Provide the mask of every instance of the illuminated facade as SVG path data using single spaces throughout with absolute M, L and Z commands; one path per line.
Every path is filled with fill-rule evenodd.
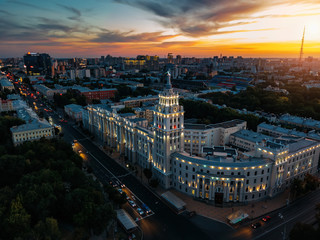
M 268 196 L 272 197 L 288 188 L 295 178 L 303 179 L 307 173 L 313 174 L 317 172 L 319 157 L 319 142 L 302 138 L 297 139 L 287 138 L 272 138 L 257 142 L 253 135 L 250 147 L 253 151 L 240 154 L 234 149 L 223 146 L 230 142 L 230 135 L 237 131 L 243 131 L 247 123 L 239 119 L 223 123 L 203 126 L 199 124 L 184 124 L 184 112 L 183 107 L 179 105 L 179 95 L 172 90 L 170 79 L 170 74 L 166 73 L 167 83 L 164 90 L 159 96 L 159 102 L 155 107 L 152 125 L 145 119 L 137 118 L 135 114 L 120 114 L 106 105 L 96 105 L 88 106 L 83 112 L 83 126 L 109 146 L 115 148 L 120 154 L 125 155 L 132 164 L 137 164 L 144 168 L 150 168 L 153 172 L 153 177 L 157 178 L 164 188 L 174 188 L 193 197 L 217 203 L 236 202 L 243 202 L 260 200 Z M 246 133 L 237 135 L 239 142 L 249 138 Z M 195 146 L 191 146 L 194 140 L 199 141 Z
M 153 130 L 154 134 L 154 140 L 153 165 L 153 169 L 155 174 L 165 188 L 169 188 L 172 184 L 171 177 L 172 171 L 171 162 L 171 154 L 174 152 L 182 152 L 184 149 L 184 114 L 183 107 L 179 105 L 179 95 L 173 92 L 170 80 L 170 74 L 168 71 L 166 74 L 167 83 L 163 92 L 159 96 L 159 104 L 155 107 L 154 116 Z

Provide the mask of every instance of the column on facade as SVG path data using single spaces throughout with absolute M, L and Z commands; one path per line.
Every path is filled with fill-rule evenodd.
M 212 186 L 213 187 L 212 190 L 212 200 L 216 199 L 215 198 L 216 185 L 216 181 L 213 181 Z
M 238 185 L 238 181 L 235 181 L 235 185 L 233 195 L 233 200 L 234 202 L 237 198 L 237 193 Z
M 244 183 L 241 179 L 241 185 L 239 197 L 239 201 L 244 201 L 244 195 L 243 197 L 244 193 Z
M 228 187 L 227 182 L 224 182 L 223 187 L 223 201 L 228 200 L 227 198 L 226 200 L 227 193 L 227 189 Z
M 213 182 L 211 178 L 210 177 L 209 190 L 209 200 L 212 200 L 212 194 Z
M 200 186 L 199 188 L 200 184 L 200 180 L 197 176 L 196 181 L 196 197 L 200 198 L 198 197 L 200 197 Z
M 226 201 L 229 202 L 230 188 L 230 183 L 229 182 L 225 183 L 227 184 L 226 191 L 226 199 L 227 197 Z
M 202 178 L 202 198 L 205 198 L 205 178 Z

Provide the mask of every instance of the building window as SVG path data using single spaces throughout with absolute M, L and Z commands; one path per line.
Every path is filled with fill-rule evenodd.
M 255 175 L 257 175 L 257 171 L 255 171 Z
M 249 180 L 246 180 L 246 184 L 249 184 Z
M 250 172 L 247 172 L 247 176 L 250 176 Z

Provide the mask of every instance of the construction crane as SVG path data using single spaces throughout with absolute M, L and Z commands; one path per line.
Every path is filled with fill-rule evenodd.
M 305 31 L 305 26 L 304 28 L 303 35 L 302 39 L 300 52 L 299 63 L 301 66 L 301 62 L 303 57 L 303 47 L 304 43 Z

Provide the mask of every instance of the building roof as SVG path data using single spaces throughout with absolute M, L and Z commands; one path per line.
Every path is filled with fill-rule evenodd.
M 282 121 L 294 124 L 301 125 L 306 127 L 315 128 L 320 128 L 320 121 L 315 120 L 311 118 L 304 118 L 296 116 L 293 116 L 288 114 L 284 114 L 279 118 L 281 122 Z
M 246 122 L 246 121 L 238 119 L 235 119 L 233 120 L 220 123 L 205 125 L 207 124 L 201 124 L 185 123 L 185 128 L 186 130 L 191 129 L 195 129 L 202 130 L 216 128 L 229 128 L 237 126 L 238 124 L 242 124 L 242 123 Z
M 309 147 L 313 145 L 315 145 L 318 143 L 316 142 L 311 140 L 303 139 L 294 143 L 289 144 L 289 153 L 295 152 L 300 150 L 301 149 Z
M 50 124 L 46 124 L 42 122 L 31 122 L 33 123 L 28 123 L 10 128 L 10 129 L 12 133 L 16 133 L 20 132 L 29 131 L 39 129 L 53 128 L 52 127 Z
M 244 129 L 241 130 L 236 132 L 230 135 L 239 138 L 241 138 L 251 142 L 262 142 L 264 140 L 269 140 L 273 139 L 272 137 L 259 133 L 250 130 Z
M 157 95 L 149 95 L 147 96 L 140 96 L 133 98 L 129 97 L 124 99 L 121 99 L 120 102 L 133 101 L 146 100 L 150 100 L 148 99 L 152 100 L 157 99 L 160 97 Z
M 237 160 L 229 161 L 224 157 L 213 157 L 205 158 L 194 156 L 189 156 L 191 155 L 185 152 L 175 152 L 170 156 L 180 158 L 186 161 L 198 164 L 210 166 L 233 167 L 247 167 L 260 166 L 265 164 L 269 164 L 271 161 L 267 159 L 259 158 L 253 158 Z
M 117 218 L 123 226 L 127 231 L 131 229 L 133 229 L 137 227 L 137 225 L 136 223 L 125 210 L 121 209 L 117 210 L 116 209 Z
M 186 203 L 178 197 L 169 191 L 166 192 L 161 195 L 161 196 L 172 205 L 178 210 L 183 210 L 186 205 Z
M 276 132 L 281 135 L 295 136 L 302 137 L 306 137 L 317 140 L 320 140 L 320 136 L 318 133 L 312 132 L 306 133 L 294 130 L 295 129 L 289 129 L 283 128 L 279 126 L 275 126 L 270 124 L 264 123 L 262 123 L 258 125 L 258 129 L 259 127 L 261 128 Z
M 0 82 L 1 86 L 4 87 L 13 87 L 13 84 L 7 79 L 1 79 Z
M 69 108 L 74 112 L 82 112 L 83 107 L 81 105 L 73 104 L 68 104 L 70 105 L 65 105 L 64 108 L 67 109 L 65 108 Z

